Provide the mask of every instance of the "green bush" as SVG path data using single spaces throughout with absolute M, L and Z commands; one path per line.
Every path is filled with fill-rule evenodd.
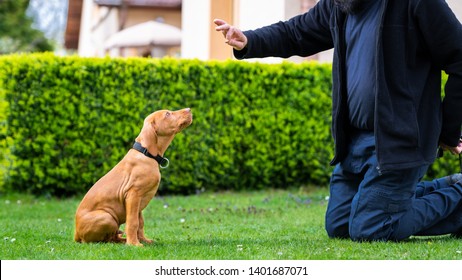
M 8 148 L 6 135 L 7 129 L 7 114 L 8 104 L 5 98 L 5 91 L 2 85 L 2 79 L 0 79 L 0 192 L 4 191 L 4 187 L 5 179 L 7 174 L 8 158 L 10 152 Z
M 60 57 L 48 54 L 2 56 L 0 60 L 0 176 L 5 177 L 3 189 L 44 195 L 66 196 L 84 193 L 98 179 L 112 168 L 125 154 L 138 134 L 144 119 L 151 112 L 161 109 L 193 108 L 194 124 L 176 136 L 165 155 L 171 163 L 169 168 L 162 170 L 161 192 L 188 194 L 203 190 L 282 188 L 307 184 L 326 186 L 332 169 L 328 164 L 333 155 L 333 145 L 330 132 L 331 108 L 331 66 L 312 63 L 295 64 L 287 63 L 272 65 L 232 61 L 222 62 L 206 62 L 195 60 L 157 59 L 127 59 Z M 454 166 L 438 166 L 428 173 L 437 175 Z
M 178 109 L 191 106 L 194 116 L 193 125 L 178 135 L 165 154 L 171 161 L 170 167 L 162 171 L 161 191 L 177 193 L 192 193 L 199 190 L 240 189 L 254 189 L 270 187 L 286 187 L 304 184 L 326 184 L 330 173 L 328 163 L 332 155 L 330 131 L 330 65 L 284 63 L 279 65 L 252 64 L 243 62 L 203 62 L 195 60 L 155 59 L 104 59 L 69 57 L 57 57 L 51 54 L 5 56 L 0 58 L 0 85 L 9 105 L 7 111 L 0 114 L 3 118 L 2 139 L 11 139 L 7 147 L 11 152 L 12 164 L 6 170 L 6 189 L 62 196 L 82 193 L 119 161 L 131 146 L 142 125 L 144 117 L 158 109 Z

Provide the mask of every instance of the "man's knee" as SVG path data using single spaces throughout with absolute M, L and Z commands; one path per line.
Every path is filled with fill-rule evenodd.
M 348 224 L 337 224 L 327 217 L 326 216 L 325 230 L 326 228 L 327 235 L 331 238 L 341 238 L 341 239 L 345 238 L 349 238 L 349 233 Z
M 397 224 L 392 216 L 375 216 L 377 217 L 372 217 L 368 220 L 363 219 L 355 220 L 354 218 L 352 224 L 349 229 L 349 233 L 351 240 L 358 242 L 383 241 L 399 241 L 403 240 L 407 238 L 406 231 L 403 231 L 396 227 Z

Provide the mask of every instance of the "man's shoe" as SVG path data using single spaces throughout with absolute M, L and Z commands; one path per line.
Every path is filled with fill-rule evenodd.
M 450 175 L 446 177 L 445 177 L 449 185 L 452 185 L 456 183 L 461 182 L 462 184 L 462 173 L 455 173 L 457 174 Z

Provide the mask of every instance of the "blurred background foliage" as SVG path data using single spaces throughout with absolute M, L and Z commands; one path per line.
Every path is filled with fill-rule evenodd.
M 30 5 L 30 0 L 0 0 L 0 55 L 5 54 L 21 52 L 38 52 L 53 51 L 55 47 L 55 42 L 46 37 L 44 33 L 38 29 L 37 22 L 33 19 L 38 19 L 35 15 L 41 12 L 40 6 L 36 5 L 34 9 Z M 42 3 L 42 7 L 47 6 Z

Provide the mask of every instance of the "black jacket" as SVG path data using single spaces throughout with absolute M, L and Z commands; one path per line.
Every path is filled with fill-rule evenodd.
M 433 163 L 439 141 L 450 146 L 457 146 L 461 134 L 462 116 L 462 26 L 444 0 L 382 0 L 381 23 L 378 27 L 376 43 L 377 49 L 375 115 L 375 125 L 376 151 L 380 170 L 388 170 L 410 168 Z M 243 32 L 249 40 L 245 49 L 233 52 L 237 59 L 274 56 L 279 57 L 289 57 L 293 55 L 308 56 L 334 47 L 333 72 L 333 102 L 332 131 L 335 143 L 335 157 L 330 164 L 335 164 L 341 161 L 347 153 L 349 123 L 346 99 L 344 26 L 346 15 L 339 10 L 332 0 L 321 0 L 313 9 L 286 22 L 280 22 L 256 30 Z M 443 69 L 448 75 L 448 80 L 445 86 L 445 97 L 443 102 L 441 96 L 441 73 Z

